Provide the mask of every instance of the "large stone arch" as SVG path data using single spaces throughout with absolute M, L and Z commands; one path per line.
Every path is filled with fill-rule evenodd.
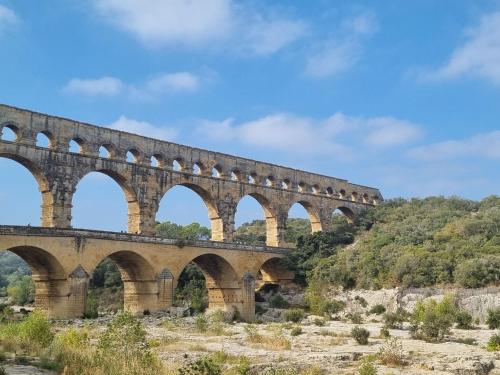
M 74 181 L 74 189 L 71 195 L 71 201 L 73 201 L 74 195 L 83 179 L 91 173 L 101 173 L 108 176 L 117 183 L 123 192 L 127 204 L 128 212 L 128 233 L 141 233 L 142 212 L 138 198 L 137 193 L 129 179 L 126 175 L 111 169 L 105 168 L 87 168 L 81 172 L 76 181 Z
M 260 267 L 260 273 L 262 277 L 261 282 L 264 284 L 272 283 L 270 284 L 280 284 L 287 283 L 291 282 L 294 278 L 294 273 L 287 268 L 282 257 L 273 257 L 266 260 Z
M 53 221 L 54 215 L 53 208 L 54 210 L 54 198 L 50 188 L 50 184 L 49 181 L 43 172 L 41 167 L 31 160 L 19 155 L 9 153 L 0 151 L 0 158 L 5 158 L 16 162 L 22 165 L 29 171 L 36 181 L 42 198 L 41 213 L 41 225 L 45 227 L 51 227 L 55 226 Z
M 168 186 L 168 188 L 162 194 L 158 203 L 158 211 L 160 202 L 166 195 L 171 189 L 177 186 L 182 186 L 189 189 L 198 195 L 202 200 L 206 206 L 211 225 L 211 239 L 214 241 L 225 241 L 224 227 L 224 223 L 222 217 L 220 216 L 218 207 L 216 201 L 210 192 L 206 189 L 198 184 L 185 182 L 180 182 Z
M 75 314 L 80 315 L 83 313 L 83 308 L 81 296 L 75 294 L 73 289 L 76 279 L 73 273 L 69 274 L 56 257 L 49 252 L 39 247 L 22 245 L 24 246 L 16 246 L 1 250 L 9 251 L 17 255 L 27 263 L 32 272 L 32 278 L 35 285 L 35 306 L 42 311 L 49 317 L 57 317 L 57 318 L 74 316 Z
M 322 224 L 319 209 L 315 205 L 308 201 L 299 199 L 292 202 L 292 204 L 287 208 L 289 212 L 293 205 L 298 204 L 302 206 L 306 211 L 308 215 L 309 220 L 311 224 L 311 233 L 322 231 L 324 229 Z
M 244 311 L 243 306 L 243 300 L 241 286 L 241 280 L 232 264 L 222 256 L 212 253 L 206 254 L 198 255 L 186 262 L 182 270 L 190 263 L 196 264 L 202 272 L 205 278 L 209 301 L 209 310 L 215 310 L 232 311 L 236 309 L 240 313 Z
M 351 208 L 344 206 L 339 206 L 334 209 L 334 211 L 337 210 L 339 210 L 346 218 L 349 223 L 353 223 L 355 218 L 356 214 Z
M 252 192 L 239 197 L 238 204 L 244 197 L 249 196 L 255 199 L 259 203 L 263 210 L 265 218 L 266 226 L 266 244 L 269 246 L 279 246 L 281 241 L 280 240 L 278 217 L 274 208 L 272 204 L 272 200 L 263 195 L 256 192 Z
M 90 273 L 92 274 L 95 269 L 104 259 L 109 258 L 115 263 L 120 273 L 124 288 L 124 309 L 136 313 L 152 312 L 169 306 L 161 306 L 159 299 L 159 285 L 160 281 L 154 267 L 151 262 L 141 255 L 133 251 L 125 250 L 119 250 L 109 253 L 94 261 Z

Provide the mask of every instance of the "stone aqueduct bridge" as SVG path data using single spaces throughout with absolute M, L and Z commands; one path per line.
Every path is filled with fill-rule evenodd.
M 89 276 L 103 259 L 110 257 L 119 267 L 125 287 L 125 307 L 137 312 L 167 308 L 172 303 L 172 292 L 183 269 L 190 262 L 196 263 L 204 273 L 209 291 L 209 308 L 237 309 L 245 319 L 252 319 L 254 314 L 254 284 L 259 272 L 265 282 L 281 282 L 291 278 L 290 274 L 280 267 L 279 260 L 287 252 L 282 247 L 288 212 L 292 205 L 299 203 L 305 208 L 310 218 L 312 231 L 328 230 L 331 226 L 332 214 L 337 208 L 350 219 L 368 206 L 376 205 L 382 198 L 377 189 L 354 184 L 344 180 L 159 140 L 11 107 L 0 104 L 0 136 L 6 127 L 15 133 L 16 139 L 10 141 L 0 140 L 0 156 L 17 161 L 29 170 L 36 179 L 42 196 L 41 227 L 0 226 L 0 249 L 12 251 L 22 257 L 32 268 L 36 287 L 36 303 L 53 317 L 72 317 L 81 315 L 85 307 Z M 128 206 L 128 234 L 71 229 L 72 198 L 79 181 L 91 172 L 101 172 L 115 180 L 123 190 Z M 211 222 L 212 241 L 198 241 L 184 245 L 172 240 L 154 237 L 155 220 L 161 198 L 175 185 L 182 185 L 196 192 L 205 202 Z M 250 247 L 233 243 L 235 213 L 239 201 L 248 194 L 259 202 L 265 212 L 267 247 Z M 38 147 L 36 140 L 41 133 L 49 139 L 49 147 Z M 71 141 L 79 146 L 79 152 L 69 151 Z M 101 156 L 102 147 L 108 152 L 106 157 Z

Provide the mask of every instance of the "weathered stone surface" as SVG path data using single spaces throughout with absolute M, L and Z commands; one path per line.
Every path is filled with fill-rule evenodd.
M 35 303 L 54 317 L 78 317 L 84 312 L 89 276 L 105 257 L 110 257 L 120 270 L 124 284 L 125 307 L 135 312 L 149 312 L 168 308 L 172 302 L 172 292 L 183 269 L 190 262 L 195 262 L 205 275 L 211 309 L 238 310 L 244 318 L 252 319 L 254 314 L 254 292 L 256 279 L 261 269 L 263 282 L 286 283 L 294 277 L 276 262 L 284 254 L 283 239 L 289 209 L 298 202 L 308 211 L 312 232 L 330 228 L 333 211 L 339 208 L 350 220 L 360 211 L 379 202 L 382 198 L 377 189 L 354 184 L 344 180 L 159 140 L 7 106 L 0 104 L 0 136 L 5 128 L 11 129 L 17 137 L 14 141 L 0 140 L 0 156 L 17 161 L 30 171 L 38 183 L 42 198 L 41 227 L 0 227 L 0 249 L 13 251 L 31 266 L 36 287 Z M 71 230 L 72 200 L 79 182 L 90 172 L 101 172 L 115 180 L 123 190 L 128 206 L 128 234 L 80 230 Z M 175 185 L 182 185 L 196 192 L 205 202 L 211 222 L 212 241 L 186 243 L 154 237 L 155 219 L 162 197 Z M 237 203 L 246 195 L 254 197 L 265 211 L 268 249 L 232 244 Z M 41 133 L 49 139 L 49 147 L 37 147 L 36 140 Z M 69 146 L 72 141 L 79 145 L 79 152 L 71 152 Z M 100 157 L 100 148 L 107 150 L 108 157 Z

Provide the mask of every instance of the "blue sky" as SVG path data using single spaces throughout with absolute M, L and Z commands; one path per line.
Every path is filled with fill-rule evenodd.
M 399 1 L 313 1 L 151 0 L 0 0 L 0 102 L 12 105 L 197 146 L 327 174 L 380 188 L 385 197 L 443 195 L 456 195 L 476 199 L 500 192 L 500 1 L 439 0 Z M 74 226 L 103 229 L 124 229 L 126 207 L 119 188 L 108 178 L 98 175 L 84 178 L 74 200 Z M 0 185 L 0 222 L 4 224 L 38 224 L 39 198 L 33 178 L 13 161 L 0 159 L 0 175 L 13 177 Z M 208 225 L 204 205 L 190 192 L 179 188 L 165 196 L 158 218 L 185 223 L 198 220 Z M 237 223 L 263 216 L 258 204 L 248 197 L 239 208 Z M 304 212 L 295 208 L 292 216 L 304 216 Z

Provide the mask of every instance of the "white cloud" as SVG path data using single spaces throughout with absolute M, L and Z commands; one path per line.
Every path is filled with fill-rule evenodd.
M 387 147 L 402 145 L 412 141 L 422 133 L 417 125 L 390 117 L 380 117 L 368 118 L 347 116 L 341 113 L 337 113 L 324 120 L 317 120 L 284 113 L 277 113 L 256 120 L 238 124 L 232 119 L 216 122 L 205 121 L 198 127 L 197 132 L 202 136 L 217 142 L 235 142 L 248 145 L 282 150 L 291 153 L 306 153 L 318 155 L 335 155 L 349 159 L 354 156 L 353 151 L 346 144 L 352 145 L 361 142 L 364 146 Z
M 246 37 L 247 41 L 247 49 L 257 55 L 266 55 L 274 53 L 285 47 L 301 37 L 305 32 L 307 28 L 306 24 L 301 21 L 295 21 L 283 19 L 279 19 L 266 21 L 261 19 L 259 21 L 251 23 L 248 29 Z
M 472 137 L 460 140 L 450 140 L 423 146 L 412 149 L 407 154 L 412 158 L 425 161 L 464 158 L 474 158 L 478 157 L 492 159 L 500 159 L 500 131 L 494 131 L 489 133 L 479 134 Z
M 483 16 L 480 20 L 477 26 L 466 31 L 466 39 L 465 43 L 454 51 L 446 64 L 434 71 L 424 73 L 419 76 L 424 80 L 439 80 L 456 78 L 467 75 L 476 76 L 490 80 L 496 84 L 500 84 L 500 11 Z
M 175 45 L 186 45 L 192 47 L 204 47 L 217 48 L 229 46 L 233 49 L 252 52 L 256 54 L 268 54 L 273 53 L 286 46 L 303 35 L 305 28 L 303 22 L 288 19 L 282 16 L 267 16 L 249 6 L 245 6 L 232 0 L 93 0 L 94 6 L 102 17 L 121 29 L 130 33 L 146 45 L 153 47 Z
M 152 92 L 157 93 L 177 91 L 194 92 L 198 90 L 200 85 L 200 78 L 192 73 L 186 72 L 177 72 L 179 73 L 164 74 L 154 78 L 150 80 L 147 84 L 147 89 Z
M 104 77 L 96 79 L 87 79 L 75 78 L 70 80 L 64 88 L 64 90 L 68 92 L 90 96 L 114 96 L 122 93 L 125 87 L 123 83 L 119 79 L 112 77 L 106 76 L 108 77 Z
M 316 78 L 322 78 L 336 75 L 349 69 L 359 61 L 363 52 L 363 44 L 366 38 L 374 34 L 378 29 L 378 25 L 374 13 L 368 11 L 364 11 L 354 17 L 344 20 L 341 29 L 340 36 L 332 38 L 317 45 L 306 61 L 305 73 L 310 76 Z
M 89 96 L 114 96 L 126 94 L 135 99 L 150 99 L 163 94 L 186 92 L 192 93 L 197 91 L 200 87 L 204 79 L 197 75 L 187 72 L 174 72 L 176 73 L 161 74 L 139 85 L 128 84 L 115 77 L 105 77 L 94 79 L 73 78 L 66 84 L 63 90 L 70 93 L 79 94 Z
M 143 121 L 139 121 L 132 119 L 126 117 L 122 115 L 118 120 L 108 126 L 110 128 L 131 133 L 140 135 L 152 138 L 171 141 L 173 139 L 177 136 L 177 132 L 175 129 L 168 127 L 157 127 L 147 122 Z
M 16 24 L 19 20 L 17 16 L 14 11 L 9 8 L 5 6 L 0 4 L 0 33 L 12 26 Z

